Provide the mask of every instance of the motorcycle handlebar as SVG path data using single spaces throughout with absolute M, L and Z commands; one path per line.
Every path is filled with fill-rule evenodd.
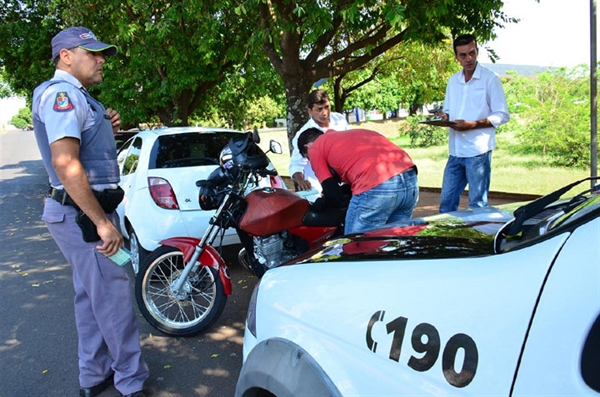
M 276 170 L 264 169 L 263 172 L 266 175 L 273 176 L 277 176 L 278 174 L 278 172 Z

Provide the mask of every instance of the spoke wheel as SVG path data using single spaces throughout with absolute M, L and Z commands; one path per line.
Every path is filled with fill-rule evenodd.
M 175 336 L 190 336 L 202 332 L 211 326 L 223 311 L 227 297 L 224 291 L 222 283 L 215 269 L 205 266 L 200 266 L 196 273 L 191 273 L 178 291 L 175 287 L 177 282 L 181 276 L 184 266 L 183 253 L 175 248 L 162 246 L 152 253 L 142 262 L 141 270 L 136 277 L 135 295 L 140 310 L 147 321 L 155 328 L 167 334 Z

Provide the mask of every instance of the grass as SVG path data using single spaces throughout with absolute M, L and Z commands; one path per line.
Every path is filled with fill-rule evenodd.
M 542 159 L 533 155 L 523 155 L 517 156 L 510 154 L 507 148 L 514 144 L 514 140 L 509 132 L 503 130 L 497 137 L 498 148 L 493 153 L 491 191 L 510 193 L 539 195 L 547 193 L 577 180 L 582 179 L 590 175 L 589 169 L 574 169 L 546 166 Z M 419 185 L 423 187 L 440 188 L 442 183 L 443 171 L 447 158 L 447 145 L 425 148 L 411 148 L 409 138 L 405 136 L 399 136 L 398 127 L 402 120 L 386 120 L 384 121 L 374 121 L 352 124 L 351 127 L 371 129 L 379 132 L 391 139 L 405 149 L 410 155 L 419 168 Z M 262 141 L 261 147 L 267 148 L 270 138 L 278 141 L 283 145 L 284 155 L 270 155 L 271 160 L 282 175 L 288 175 L 289 157 L 286 130 L 265 130 L 260 133 Z

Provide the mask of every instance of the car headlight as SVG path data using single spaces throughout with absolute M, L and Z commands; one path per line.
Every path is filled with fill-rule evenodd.
M 255 338 L 257 337 L 256 332 L 256 308 L 258 291 L 260 283 L 259 281 L 255 286 L 249 302 L 249 306 L 248 308 L 246 322 L 247 326 L 247 330 L 252 333 Z

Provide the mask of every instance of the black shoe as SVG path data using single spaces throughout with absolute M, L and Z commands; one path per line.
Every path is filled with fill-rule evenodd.
M 111 374 L 108 378 L 99 384 L 95 386 L 88 388 L 80 388 L 79 393 L 79 397 L 95 397 L 97 396 L 114 383 L 114 374 Z
M 146 396 L 142 390 L 135 392 L 127 395 L 121 394 L 122 397 L 146 397 Z

